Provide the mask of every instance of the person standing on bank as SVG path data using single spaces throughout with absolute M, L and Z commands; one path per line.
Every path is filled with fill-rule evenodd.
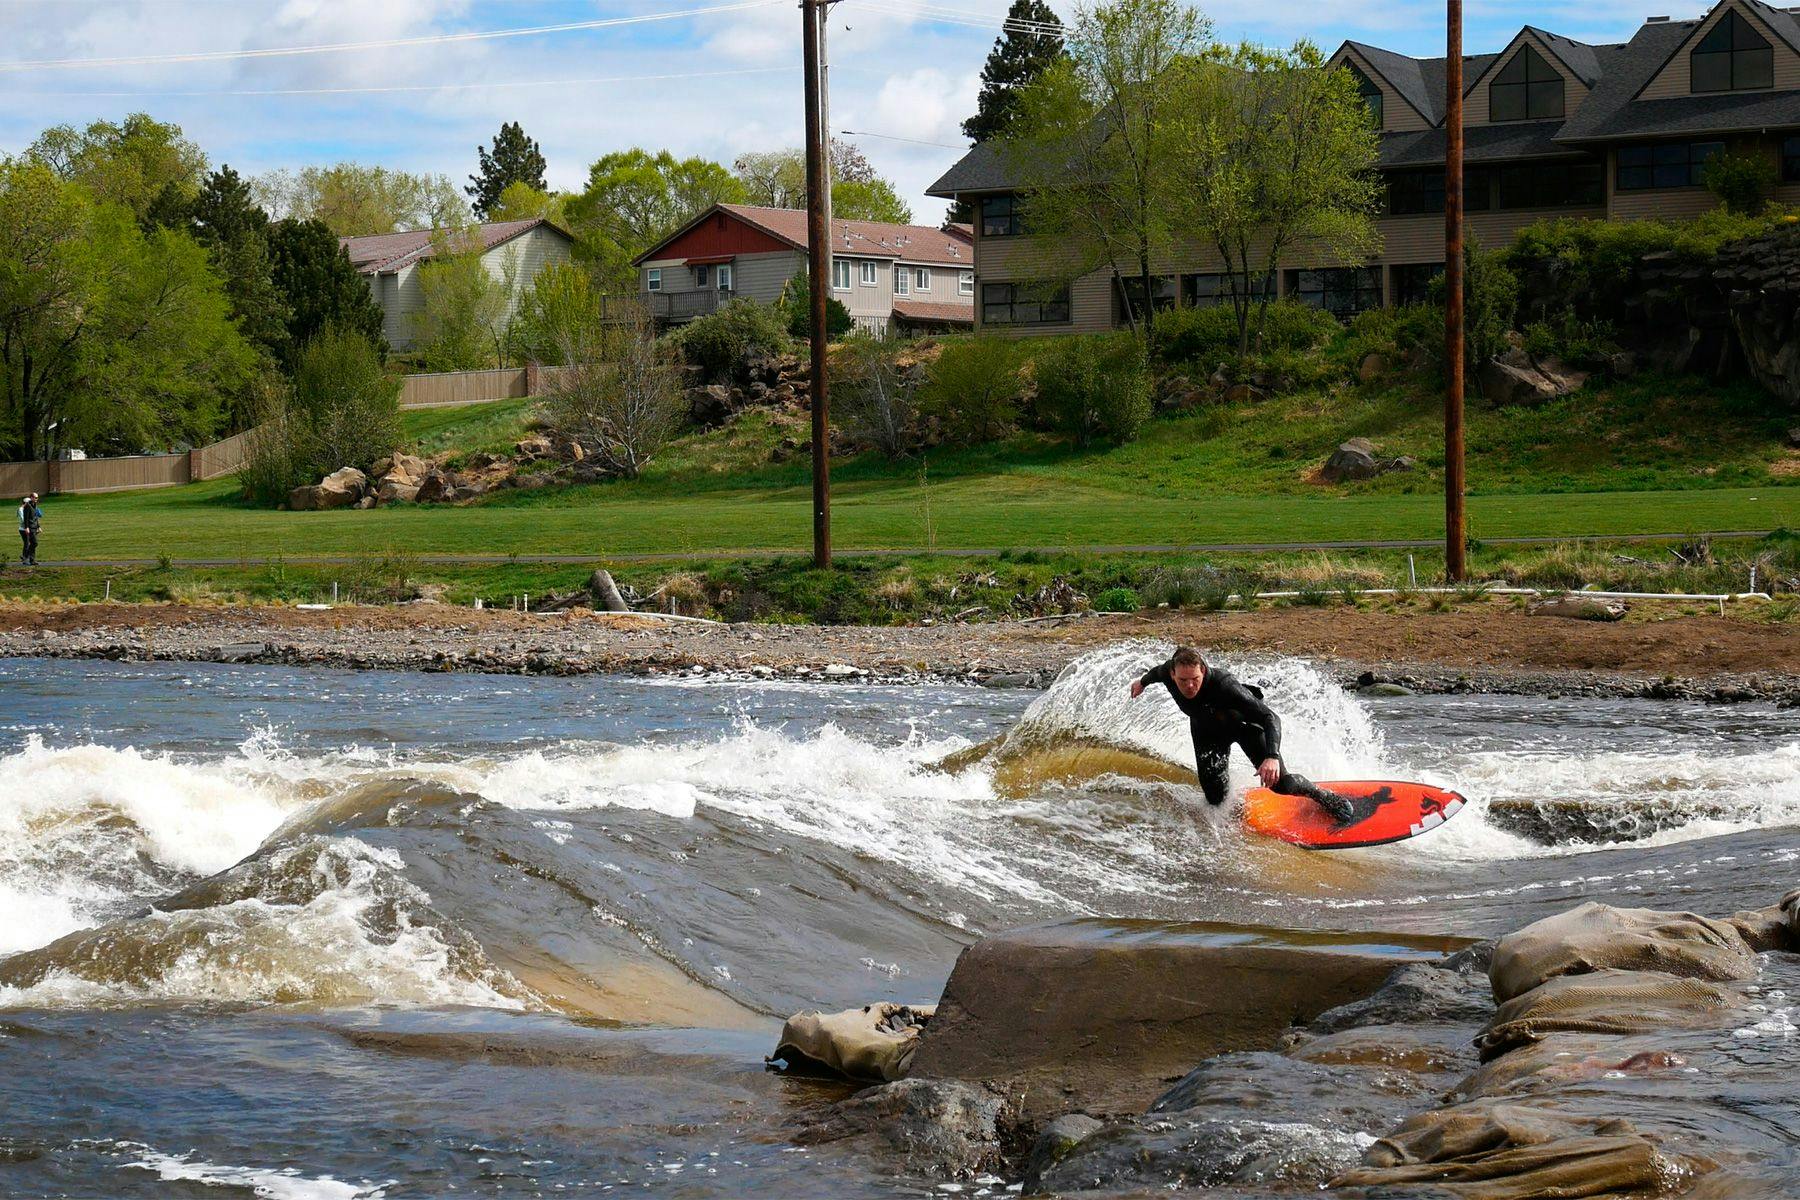
M 1209 804 L 1218 806 L 1226 799 L 1230 753 L 1234 745 L 1244 749 L 1264 786 L 1278 793 L 1311 799 L 1336 820 L 1345 823 L 1355 816 L 1350 800 L 1287 771 L 1280 754 L 1281 720 L 1264 701 L 1261 689 L 1243 683 L 1223 669 L 1210 667 L 1196 650 L 1182 646 L 1165 662 L 1151 668 L 1131 684 L 1130 693 L 1135 700 L 1151 684 L 1162 684 L 1189 721 L 1199 781 Z
M 35 567 L 39 533 L 41 526 L 41 514 L 36 493 L 25 496 L 18 510 L 19 528 L 22 544 L 21 564 Z

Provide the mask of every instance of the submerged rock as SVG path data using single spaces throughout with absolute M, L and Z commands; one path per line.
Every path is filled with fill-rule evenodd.
M 1040 1190 L 1034 1184 L 1047 1172 L 1065 1159 L 1087 1138 L 1104 1127 L 1104 1122 L 1082 1113 L 1072 1113 L 1053 1119 L 1040 1131 L 1027 1157 L 1024 1176 L 1027 1190 Z
M 1719 981 L 1751 979 L 1757 972 L 1756 955 L 1736 926 L 1690 913 L 1618 908 L 1597 902 L 1590 902 L 1537 922 L 1498 941 L 1490 972 L 1495 1000 L 1505 1002 L 1523 995 L 1550 979 L 1610 968 Z
M 1354 1167 L 1374 1140 L 1369 1134 L 1322 1129 L 1308 1123 L 1235 1119 L 1145 1118 L 1106 1127 L 1083 1140 L 1068 1157 L 1025 1181 L 1025 1192 L 1131 1191 L 1218 1187 L 1231 1184 L 1317 1186 Z
M 1001 1165 L 1001 1127 L 1008 1110 L 1004 1099 L 982 1087 L 953 1080 L 905 1079 L 863 1091 L 832 1106 L 823 1117 L 803 1129 L 797 1139 L 803 1146 L 860 1139 L 866 1150 L 890 1162 L 898 1173 L 939 1178 L 965 1178 L 996 1169 Z

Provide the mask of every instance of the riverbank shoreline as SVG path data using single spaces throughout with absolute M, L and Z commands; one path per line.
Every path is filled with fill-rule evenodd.
M 996 686 L 1045 687 L 1068 662 L 1099 645 L 1138 637 L 1191 644 L 1222 655 L 1279 655 L 1312 659 L 1346 687 L 1402 687 L 1415 692 L 1654 698 L 1800 705 L 1800 628 L 1737 617 L 1683 615 L 1605 623 L 1537 616 L 1496 603 L 1450 611 L 1371 611 L 1339 607 L 1302 607 L 1233 612 L 1096 615 L 972 624 L 845 626 L 701 623 L 576 611 L 539 615 L 425 604 L 311 609 L 271 606 L 106 605 L 0 605 L 0 657 L 259 663 L 330 668 L 530 675 L 719 673 L 823 681 L 894 682 L 952 680 Z

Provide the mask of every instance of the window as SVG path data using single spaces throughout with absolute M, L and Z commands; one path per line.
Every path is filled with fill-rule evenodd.
M 729 292 L 733 285 L 733 268 L 731 264 L 719 264 L 716 276 L 717 289 L 722 292 Z
M 1705 93 L 1769 88 L 1773 86 L 1773 53 L 1770 44 L 1737 11 L 1728 11 L 1701 40 L 1690 56 L 1691 92 Z
M 1299 301 L 1325 310 L 1345 321 L 1359 312 L 1380 307 L 1382 302 L 1381 272 L 1379 268 L 1338 268 L 1318 270 L 1288 270 L 1287 275 L 1287 291 Z
M 1497 209 L 1599 207 L 1605 203 L 1603 164 L 1597 160 L 1580 161 L 1538 162 L 1467 168 L 1464 181 L 1464 209 L 1469 212 Z M 1388 172 L 1388 215 L 1412 215 L 1442 213 L 1444 209 L 1444 171 L 1440 168 Z
M 870 260 L 861 260 L 859 264 L 859 281 L 862 286 L 869 287 L 878 286 L 878 264 Z
M 692 267 L 693 280 L 696 286 L 702 288 L 709 286 L 710 280 L 710 267 L 706 264 L 698 264 Z
M 833 259 L 833 284 L 834 290 L 848 291 L 851 287 L 851 265 L 849 261 L 841 259 Z
M 908 268 L 896 265 L 893 270 L 893 286 L 895 295 L 907 295 L 909 291 L 910 273 Z
M 1410 215 L 1443 213 L 1445 205 L 1445 169 L 1416 170 L 1388 172 L 1388 214 L 1393 215 Z M 1470 207 L 1465 174 L 1465 208 Z
M 662 281 L 660 268 L 650 268 L 647 272 L 647 290 L 651 292 L 657 292 L 661 290 Z
M 927 293 L 931 291 L 931 271 L 927 268 L 914 268 L 914 289 L 918 292 Z
M 1115 319 L 1120 324 L 1128 323 L 1130 311 L 1141 314 L 1145 311 L 1143 279 L 1135 277 L 1120 280 L 1118 289 L 1115 294 Z M 1160 312 L 1171 310 L 1176 306 L 1178 291 L 1178 280 L 1175 275 L 1154 276 L 1150 281 L 1154 310 Z
M 1782 178 L 1784 182 L 1800 182 L 1800 136 L 1786 138 L 1782 145 Z
M 1371 114 L 1374 126 L 1378 129 L 1383 128 L 1384 112 L 1384 98 L 1380 88 L 1352 63 L 1345 62 L 1356 83 L 1359 94 Z
M 1026 283 L 989 283 L 982 286 L 981 320 L 983 325 L 1025 325 L 1066 324 L 1071 320 L 1069 286 Z
M 1724 143 L 1712 142 L 1675 143 L 1621 147 L 1616 153 L 1616 186 L 1619 191 L 1702 186 L 1703 167 L 1708 159 L 1724 151 Z
M 1392 278 L 1392 302 L 1397 305 L 1423 304 L 1430 300 L 1431 282 L 1443 275 L 1444 267 L 1442 263 L 1396 265 L 1391 268 Z
M 1181 275 L 1180 286 L 1181 303 L 1185 307 L 1206 307 L 1231 304 L 1232 299 L 1232 281 L 1230 275 L 1213 273 L 1199 273 Z M 1260 298 L 1267 290 L 1269 281 L 1266 276 L 1258 276 L 1251 281 L 1250 293 L 1253 298 Z
M 1561 118 L 1564 114 L 1564 80 L 1533 47 L 1526 45 L 1500 71 L 1489 86 L 1490 118 L 1494 122 Z
M 980 204 L 981 237 L 996 237 L 1015 236 L 1024 232 L 1017 199 L 1010 195 L 982 197 Z
M 960 295 L 973 296 L 975 288 L 975 273 L 971 271 L 960 271 L 958 278 L 958 290 Z

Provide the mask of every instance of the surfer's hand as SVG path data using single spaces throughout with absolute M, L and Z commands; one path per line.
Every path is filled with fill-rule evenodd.
M 1273 787 L 1280 779 L 1282 773 L 1280 760 L 1272 757 L 1263 761 L 1258 768 L 1258 776 L 1265 787 Z
M 1130 687 L 1130 696 L 1135 699 L 1140 696 L 1144 690 L 1144 685 L 1141 679 L 1133 681 Z

